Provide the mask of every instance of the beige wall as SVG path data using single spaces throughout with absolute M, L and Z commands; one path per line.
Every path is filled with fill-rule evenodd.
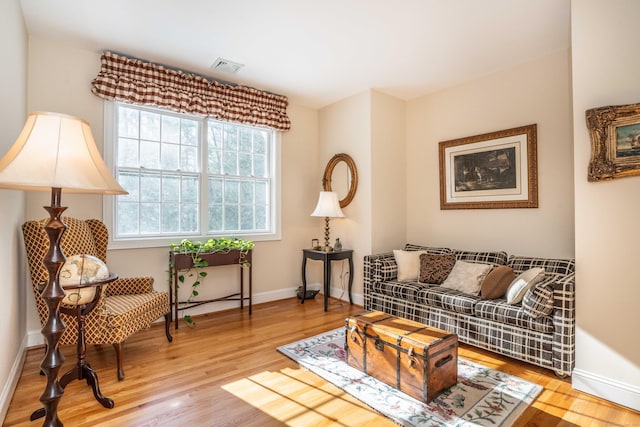
M 640 411 L 640 343 L 638 336 L 640 288 L 636 274 L 638 242 L 637 219 L 640 208 L 640 177 L 629 177 L 607 182 L 587 183 L 587 169 L 590 157 L 590 140 L 585 121 L 585 110 L 608 105 L 620 105 L 640 102 L 640 86 L 638 76 L 640 60 L 636 52 L 640 36 L 637 27 L 640 20 L 640 3 L 635 0 L 591 1 L 573 0 L 572 4 L 574 149 L 575 157 L 575 226 L 576 230 L 577 296 L 576 369 L 573 376 L 574 387 L 636 409 Z
M 355 162 L 358 175 L 358 187 L 353 201 L 343 209 L 346 218 L 331 220 L 332 242 L 339 236 L 345 247 L 354 250 L 353 295 L 355 303 L 363 304 L 363 293 L 362 280 L 364 255 L 390 250 L 404 244 L 406 225 L 406 177 L 404 165 L 405 159 L 405 102 L 372 89 L 337 102 L 320 110 L 320 158 L 326 164 L 332 156 L 338 153 L 348 153 Z M 332 283 L 341 283 L 341 269 L 334 267 Z
M 371 216 L 371 240 L 370 253 L 379 253 L 403 247 L 406 239 L 407 213 L 406 144 L 406 102 L 372 90 L 371 115 L 371 160 L 370 171 L 371 183 L 369 188 Z
M 357 191 L 351 203 L 342 210 L 346 218 L 332 219 L 330 223 L 331 233 L 331 245 L 335 244 L 335 239 L 339 236 L 344 248 L 354 249 L 353 296 L 362 305 L 362 258 L 370 249 L 370 226 L 371 222 L 369 193 L 371 184 L 370 157 L 371 121 L 370 115 L 371 95 L 368 91 L 340 101 L 324 108 L 319 111 L 319 154 L 317 162 L 322 165 L 315 182 L 318 183 L 314 187 L 316 201 L 318 192 L 322 190 L 322 176 L 324 168 L 334 154 L 345 153 L 352 157 L 357 169 L 359 180 Z M 349 271 L 345 262 L 333 262 L 332 281 L 332 295 L 340 295 L 342 285 L 346 283 L 347 278 L 341 273 Z M 324 237 L 324 218 L 314 218 L 314 236 L 323 241 Z M 312 204 L 308 207 L 310 214 L 316 204 Z M 320 265 L 313 267 L 319 269 Z
M 309 246 L 311 238 L 317 237 L 321 226 L 309 215 L 315 204 L 323 166 L 318 160 L 318 111 L 291 104 L 287 110 L 292 120 L 292 129 L 282 134 L 281 148 L 282 236 L 280 241 L 256 242 L 253 263 L 254 303 L 294 296 L 294 289 L 300 282 L 301 249 Z M 29 38 L 29 110 L 50 110 L 80 116 L 90 123 L 99 148 L 103 147 L 103 101 L 90 93 L 90 83 L 100 68 L 100 53 L 70 47 L 53 41 L 33 37 Z M 109 267 L 122 277 L 145 274 L 154 276 L 156 289 L 167 289 L 167 247 L 131 250 L 109 250 L 108 255 Z M 214 297 L 237 291 L 238 271 L 234 266 L 211 268 L 200 289 L 201 298 Z M 102 196 L 63 194 L 62 204 L 70 208 L 64 214 L 83 218 L 102 218 Z M 27 218 L 40 218 L 47 215 L 41 207 L 49 203 L 47 194 L 32 193 L 27 196 Z M 39 324 L 34 305 L 30 299 L 27 304 L 31 342 L 37 341 Z M 238 305 L 236 303 L 206 305 L 192 313 L 211 311 Z M 187 286 L 181 288 L 181 296 L 187 297 L 191 289 Z
M 569 52 L 563 51 L 556 54 L 409 102 L 407 108 L 407 241 L 419 244 L 436 245 L 474 250 L 504 250 L 511 254 L 553 257 L 574 257 L 573 212 L 573 194 L 570 65 Z M 438 142 L 517 127 L 537 123 L 538 138 L 539 208 L 532 209 L 440 210 Z
M 20 226 L 24 219 L 24 193 L 20 191 L 0 190 L 0 216 L 1 220 L 0 233 L 0 267 L 2 295 L 0 299 L 0 419 L 4 419 L 16 383 L 21 372 L 24 349 L 26 345 L 26 317 L 23 309 L 25 305 L 24 260 L 21 237 L 19 232 Z M 17 137 L 27 116 L 27 84 L 26 80 L 27 66 L 27 40 L 26 31 L 22 17 L 19 0 L 0 1 L 0 43 L 3 59 L 0 69 L 0 157 L 4 156 Z

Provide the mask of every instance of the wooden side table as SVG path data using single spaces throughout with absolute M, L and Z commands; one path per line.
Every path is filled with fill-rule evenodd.
M 350 304 L 353 304 L 352 299 L 353 269 L 353 250 L 345 249 L 337 251 L 327 252 L 311 249 L 303 249 L 302 272 L 302 290 L 301 303 L 304 304 L 306 293 L 306 267 L 307 259 L 318 260 L 323 262 L 324 270 L 324 277 L 323 281 L 324 293 L 324 311 L 328 311 L 328 299 L 330 295 L 331 267 L 331 262 L 334 261 L 343 260 L 347 259 L 349 263 L 349 275 L 348 292 Z

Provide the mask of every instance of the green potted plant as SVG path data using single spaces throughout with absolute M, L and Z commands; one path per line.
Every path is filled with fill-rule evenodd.
M 254 241 L 238 238 L 209 238 L 206 242 L 184 239 L 178 244 L 170 244 L 170 248 L 172 252 L 188 255 L 192 258 L 193 271 L 190 269 L 183 272 L 178 272 L 177 278 L 179 284 L 184 284 L 187 277 L 195 277 L 195 279 L 191 284 L 191 293 L 187 301 L 190 302 L 199 295 L 198 290 L 202 279 L 206 277 L 208 273 L 202 269 L 208 266 L 208 262 L 202 258 L 202 254 L 221 253 L 228 253 L 232 251 L 239 251 L 240 255 L 239 260 L 239 264 L 246 266 L 250 265 L 246 258 L 246 254 L 254 248 Z M 183 320 L 190 325 L 196 325 L 190 315 L 184 315 Z M 169 281 L 173 276 L 175 266 L 170 261 L 169 272 Z

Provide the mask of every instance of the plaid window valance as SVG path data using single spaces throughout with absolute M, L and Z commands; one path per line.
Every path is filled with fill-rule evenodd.
M 206 115 L 217 119 L 273 128 L 284 132 L 290 128 L 290 121 L 286 113 L 288 102 L 287 97 L 258 90 L 250 87 L 230 85 L 207 79 L 201 76 L 105 51 L 101 57 L 101 70 L 92 82 L 92 93 L 104 99 L 125 101 L 141 105 L 152 105 L 167 108 L 177 112 Z

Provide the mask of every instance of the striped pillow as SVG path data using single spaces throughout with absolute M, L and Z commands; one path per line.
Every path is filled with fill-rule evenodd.
M 522 305 L 524 313 L 535 319 L 547 316 L 551 314 L 553 310 L 553 288 L 549 285 L 545 285 L 539 284 L 542 286 L 537 286 L 528 290 L 523 299 Z

